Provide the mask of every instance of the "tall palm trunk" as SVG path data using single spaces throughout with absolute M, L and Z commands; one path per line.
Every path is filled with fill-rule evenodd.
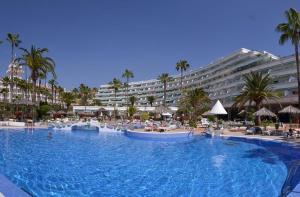
M 38 89 L 38 102 L 42 101 L 41 100 L 41 80 L 39 80 Z
M 13 87 L 14 85 L 13 79 L 14 73 L 14 68 L 13 64 L 14 58 L 14 46 L 15 45 L 11 44 L 11 49 L 12 47 L 11 54 L 11 67 L 12 65 L 10 72 L 11 72 L 10 79 L 11 77 L 10 84 L 10 91 L 9 89 L 10 93 L 10 98 L 9 100 L 11 103 L 14 95 L 13 93 L 14 87 Z
M 117 91 L 115 89 L 114 94 L 115 98 L 114 111 L 114 120 L 116 120 L 116 110 L 117 100 L 116 99 L 117 95 Z
M 52 83 L 51 88 L 51 93 L 52 97 L 51 100 L 53 106 L 54 103 L 54 85 Z
M 32 85 L 32 102 L 35 103 L 36 101 L 36 82 L 37 80 L 36 79 L 32 79 L 33 84 Z
M 126 102 L 127 114 L 127 118 L 129 114 L 128 113 L 129 106 L 128 101 L 128 91 L 129 83 L 129 79 L 127 76 L 127 80 L 126 91 Z
M 182 94 L 183 84 L 183 70 L 181 68 L 181 92 Z
M 167 82 L 164 82 L 164 102 L 163 104 L 166 108 L 166 90 Z
M 56 98 L 57 94 L 57 90 L 55 86 L 54 88 L 54 102 L 56 105 L 57 99 Z
M 260 126 L 261 124 L 261 116 L 257 116 L 257 125 Z M 260 110 L 261 106 L 261 103 L 259 102 L 257 103 L 256 104 L 256 109 L 257 111 Z
M 300 108 L 300 80 L 299 65 L 300 67 L 299 62 L 299 56 L 298 47 L 298 43 L 296 43 L 295 46 L 295 54 L 296 58 L 297 74 L 298 90 L 298 105 Z

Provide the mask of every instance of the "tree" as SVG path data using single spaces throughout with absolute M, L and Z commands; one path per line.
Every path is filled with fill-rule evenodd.
M 18 58 L 17 59 L 16 61 L 20 62 L 20 65 L 25 66 L 27 66 L 31 71 L 31 75 L 30 77 L 32 81 L 32 91 L 33 93 L 32 100 L 34 104 L 36 101 L 36 87 L 37 81 L 39 78 L 39 73 L 44 72 L 51 73 L 54 78 L 56 78 L 55 69 L 55 64 L 54 60 L 49 57 L 45 57 L 44 54 L 48 52 L 48 48 L 37 48 L 33 45 L 30 50 L 29 50 L 22 48 L 20 49 L 24 52 L 23 53 L 22 57 Z
M 254 102 L 256 110 L 260 109 L 263 102 L 263 101 L 276 100 L 279 98 L 279 93 L 272 90 L 271 86 L 273 82 L 273 81 L 269 74 L 264 75 L 260 72 L 250 72 L 250 73 L 243 76 L 244 86 L 244 87 L 239 95 L 235 98 L 235 102 L 233 106 L 241 107 L 245 105 L 248 102 L 249 107 Z M 258 124 L 260 124 L 260 118 L 258 118 Z
M 163 105 L 166 107 L 166 97 L 167 87 L 167 83 L 172 80 L 172 76 L 171 78 L 168 73 L 163 73 L 159 76 L 158 77 L 158 81 L 159 79 L 162 84 L 163 82 L 164 91 L 163 89 L 164 93 Z
M 182 113 L 188 114 L 189 115 L 189 119 L 195 122 L 197 121 L 197 117 L 206 111 L 209 107 L 211 101 L 206 92 L 201 88 L 195 88 L 197 89 L 192 89 L 184 92 L 184 94 L 180 101 L 179 106 L 179 111 Z
M 129 79 L 134 77 L 134 76 L 133 72 L 127 69 L 126 69 L 123 74 L 122 77 L 125 78 L 126 78 L 126 83 L 124 84 L 126 91 L 125 100 L 126 98 L 126 105 L 128 109 L 128 91 L 129 83 Z
M 296 10 L 292 8 L 291 8 L 287 11 L 285 11 L 285 14 L 287 21 L 286 23 L 282 23 L 278 25 L 277 24 L 276 31 L 277 31 L 281 33 L 279 40 L 279 44 L 282 45 L 288 41 L 289 39 L 291 42 L 294 46 L 296 62 L 297 70 L 298 90 L 298 105 L 300 108 L 300 84 L 299 59 L 299 55 L 298 48 L 299 50 L 300 32 L 300 13 Z
M 19 47 L 19 45 L 21 42 L 21 40 L 19 40 L 19 34 L 15 33 L 17 34 L 12 33 L 8 33 L 7 36 L 7 40 L 11 45 L 11 60 L 13 63 L 14 57 L 14 51 L 15 47 Z
M 0 91 L 0 92 L 3 96 L 3 102 L 6 102 L 7 95 L 9 91 L 9 89 L 7 88 L 2 88 Z
M 80 104 L 80 100 L 79 91 L 77 88 L 74 88 L 72 91 L 73 94 L 75 98 L 75 102 L 78 104 Z
M 22 93 L 23 97 L 24 98 L 25 98 L 27 87 L 26 80 L 18 78 L 15 77 L 14 80 L 16 82 L 13 82 L 17 85 L 15 86 L 20 89 Z
M 9 89 L 7 88 L 10 83 L 10 79 L 7 75 L 6 77 L 3 77 L 2 80 L 1 80 L 4 87 L 5 88 L 2 88 L 0 93 L 3 95 L 3 101 L 6 102 L 7 94 L 9 93 Z
M 155 97 L 153 96 L 147 96 L 147 100 L 149 103 L 151 107 L 152 107 L 155 100 Z
M 183 72 L 187 70 L 190 66 L 186 60 L 181 60 L 177 62 L 176 66 L 176 70 L 179 71 L 180 69 L 181 75 L 181 92 L 183 88 Z
M 61 106 L 63 109 L 63 104 L 64 104 L 63 100 L 64 88 L 60 86 L 57 87 L 57 88 L 59 96 Z
M 122 83 L 119 79 L 115 78 L 110 82 L 109 83 L 111 87 L 114 91 L 114 99 L 115 97 L 114 101 L 115 99 L 114 106 L 114 119 L 116 119 L 116 112 L 117 98 L 116 100 L 117 95 L 117 91 L 122 87 Z
M 91 92 L 91 88 L 88 86 L 84 84 L 80 84 L 79 88 L 79 92 L 80 104 L 85 106 L 88 105 L 88 100 L 91 99 L 92 95 Z
M 93 105 L 98 106 L 102 106 L 102 102 L 98 99 L 93 99 Z
M 19 39 L 19 34 L 9 33 L 7 35 L 7 41 L 10 43 L 11 47 L 11 63 L 10 78 L 13 79 L 14 77 L 14 54 L 15 56 L 14 52 L 16 46 L 17 48 L 21 42 Z M 10 85 L 10 102 L 11 102 L 14 96 L 13 89 L 14 85 L 13 80 L 11 80 Z
M 137 112 L 137 110 L 135 106 L 130 106 L 128 109 L 129 118 L 130 116 L 132 120 L 133 115 Z
M 71 92 L 63 92 L 62 95 L 62 101 L 66 104 L 67 108 L 67 110 L 71 110 L 70 109 L 71 104 L 75 101 L 75 95 Z
M 138 99 L 134 96 L 130 96 L 129 99 L 131 106 L 134 106 L 137 100 Z
M 51 92 L 52 98 L 51 97 L 52 106 L 54 103 L 54 89 L 57 85 L 57 83 L 55 79 L 52 79 L 47 82 L 50 84 L 51 88 Z

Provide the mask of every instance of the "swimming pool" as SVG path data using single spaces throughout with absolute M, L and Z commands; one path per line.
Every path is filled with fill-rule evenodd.
M 233 138 L 229 139 L 198 137 L 190 141 L 180 142 L 170 142 L 139 140 L 129 138 L 120 133 L 71 132 L 54 131 L 52 140 L 47 138 L 48 130 L 36 130 L 32 132 L 23 130 L 13 131 L 0 130 L 0 174 L 4 175 L 17 185 L 35 196 L 213 196 L 278 196 L 287 175 L 287 169 L 291 161 L 300 158 L 299 154 L 286 145 L 275 143 Z

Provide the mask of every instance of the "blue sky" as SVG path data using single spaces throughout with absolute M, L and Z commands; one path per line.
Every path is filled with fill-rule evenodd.
M 72 88 L 84 83 L 95 87 L 108 82 L 114 77 L 121 78 L 122 72 L 127 68 L 134 71 L 135 75 L 134 81 L 139 80 L 155 78 L 163 72 L 176 74 L 175 65 L 179 59 L 188 59 L 192 69 L 205 65 L 242 47 L 257 50 L 265 50 L 277 55 L 288 55 L 293 53 L 292 45 L 279 46 L 278 41 L 279 34 L 273 30 L 277 24 L 285 21 L 283 12 L 291 7 L 300 10 L 299 0 L 198 0 L 79 0 L 2 0 L 0 8 L 0 40 L 5 40 L 7 32 L 19 32 L 22 42 L 22 47 L 29 48 L 31 44 L 41 47 L 46 47 L 50 49 L 49 55 L 56 61 L 57 67 L 58 80 L 61 85 L 68 88 Z M 10 59 L 10 49 L 8 43 L 4 42 L 0 47 L 0 74 L 4 74 Z

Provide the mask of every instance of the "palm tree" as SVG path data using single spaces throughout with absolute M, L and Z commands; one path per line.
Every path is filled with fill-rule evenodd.
M 10 73 L 10 77 L 12 80 L 14 76 L 14 63 L 13 65 L 14 59 L 14 54 L 15 56 L 14 51 L 15 47 L 18 47 L 21 42 L 21 40 L 19 40 L 19 34 L 15 33 L 17 34 L 12 33 L 8 33 L 7 36 L 7 40 L 11 45 L 11 63 L 12 61 Z M 13 87 L 14 85 L 13 80 L 10 83 L 10 103 L 12 100 L 14 95 L 13 94 Z
M 36 101 L 36 87 L 37 81 L 39 78 L 39 73 L 44 72 L 50 73 L 52 74 L 54 78 L 56 78 L 55 69 L 55 64 L 54 60 L 49 57 L 42 56 L 49 50 L 46 48 L 37 48 L 33 45 L 30 50 L 25 49 L 21 48 L 21 49 L 24 53 L 21 58 L 20 56 L 16 61 L 20 62 L 20 65 L 23 65 L 28 67 L 31 71 L 31 75 L 30 77 L 32 81 L 33 87 L 32 86 L 33 95 L 32 100 L 34 104 Z
M 63 99 L 62 99 L 64 91 L 64 88 L 60 86 L 57 87 L 57 88 L 59 96 L 59 100 L 62 108 L 63 108 Z
M 155 97 L 153 96 L 147 96 L 147 100 L 149 103 L 151 107 L 152 107 L 155 100 Z
M 80 84 L 79 89 L 80 104 L 85 106 L 88 105 L 88 100 L 91 99 L 92 95 L 91 90 L 91 88 L 84 84 Z
M 56 85 L 57 87 L 57 83 L 55 79 L 52 79 L 47 82 L 50 84 L 51 88 L 51 96 L 52 94 L 51 100 L 52 106 L 54 103 L 54 89 Z
M 80 104 L 80 100 L 79 91 L 77 88 L 74 88 L 72 91 L 73 94 L 75 98 L 75 102 L 78 104 Z
M 7 95 L 9 91 L 9 89 L 7 88 L 2 88 L 0 91 L 0 92 L 3 96 L 3 102 L 6 102 Z
M 179 111 L 186 114 L 190 114 L 189 115 L 190 120 L 196 121 L 198 116 L 200 115 L 208 109 L 211 101 L 210 100 L 210 99 L 206 92 L 201 88 L 195 88 L 197 89 L 193 89 L 183 92 L 185 93 L 181 100 L 180 101 L 179 107 Z
M 71 104 L 75 101 L 75 95 L 71 92 L 63 92 L 62 95 L 62 101 L 66 104 L 67 108 L 67 110 L 71 110 L 70 109 Z
M 25 97 L 26 99 L 26 93 L 27 87 L 26 80 L 17 78 L 15 78 L 16 87 L 18 87 L 21 91 L 24 99 Z
M 234 106 L 241 107 L 245 105 L 248 101 L 248 104 L 250 107 L 253 101 L 255 104 L 256 110 L 260 109 L 263 102 L 263 101 L 276 100 L 280 97 L 278 93 L 273 91 L 271 87 L 273 81 L 269 74 L 264 75 L 260 72 L 250 72 L 250 73 L 243 76 L 244 84 L 245 85 L 241 92 L 235 99 L 235 101 Z M 258 118 L 258 124 L 260 124 L 260 118 Z
M 19 34 L 15 33 L 17 34 L 12 33 L 8 33 L 7 36 L 7 40 L 11 45 L 11 60 L 13 63 L 14 57 L 14 51 L 15 47 L 19 47 L 19 45 L 21 42 L 21 40 L 19 40 Z
M 186 60 L 181 60 L 177 62 L 176 65 L 176 70 L 179 71 L 180 69 L 181 75 L 181 90 L 182 92 L 183 84 L 183 72 L 187 70 L 190 66 Z
M 3 100 L 5 103 L 7 95 L 9 91 L 8 87 L 7 89 L 8 85 L 12 82 L 10 82 L 10 78 L 7 76 L 3 78 L 2 79 L 2 83 L 4 87 L 4 88 L 1 89 L 1 94 L 3 94 Z
M 117 95 L 117 91 L 122 87 L 122 83 L 119 79 L 115 78 L 110 82 L 108 83 L 112 86 L 111 87 L 114 91 L 114 96 L 115 100 L 114 105 L 114 119 L 116 119 L 116 112 L 117 98 L 116 100 Z
M 126 89 L 126 94 L 125 96 L 127 109 L 128 111 L 128 92 L 129 82 L 130 78 L 134 78 L 134 76 L 133 72 L 127 69 L 126 68 L 122 76 L 124 78 L 126 78 L 126 83 L 124 85 Z
M 300 85 L 299 58 L 299 53 L 298 53 L 300 37 L 300 13 L 296 10 L 292 8 L 291 8 L 287 11 L 285 11 L 285 14 L 287 21 L 286 23 L 282 23 L 278 25 L 277 24 L 276 31 L 277 31 L 281 33 L 279 40 L 279 44 L 282 45 L 288 41 L 289 39 L 291 42 L 294 46 L 296 62 L 297 70 L 298 90 L 298 104 L 300 108 Z
M 137 98 L 134 96 L 130 96 L 129 99 L 131 106 L 134 106 L 135 102 L 136 104 Z
M 166 108 L 166 95 L 167 87 L 167 83 L 172 80 L 172 79 L 171 75 L 170 77 L 168 73 L 162 73 L 159 77 L 158 75 L 158 80 L 159 80 L 163 83 L 164 89 L 164 97 L 163 104 Z

